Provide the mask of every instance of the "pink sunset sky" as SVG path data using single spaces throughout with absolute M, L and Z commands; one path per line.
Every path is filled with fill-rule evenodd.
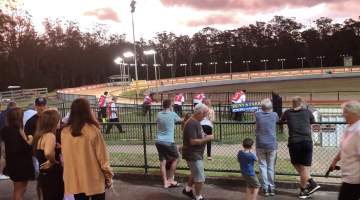
M 209 26 L 222 30 L 235 28 L 259 21 L 268 21 L 275 15 L 282 15 L 288 17 L 296 17 L 297 20 L 307 26 L 315 25 L 311 22 L 320 17 L 329 17 L 339 22 L 351 17 L 357 20 L 360 13 L 360 0 L 137 0 L 135 16 L 135 28 L 137 38 L 142 37 L 149 39 L 153 37 L 156 32 L 166 31 L 173 32 L 177 34 L 192 34 L 200 30 L 204 27 Z M 41 23 L 44 18 L 57 19 L 55 18 L 74 20 L 78 21 L 81 27 L 85 30 L 93 25 L 98 23 L 107 25 L 110 31 L 114 33 L 123 33 L 127 34 L 127 39 L 131 38 L 131 21 L 130 4 L 131 0 L 22 0 L 21 3 L 23 8 L 29 11 L 37 27 L 41 27 Z

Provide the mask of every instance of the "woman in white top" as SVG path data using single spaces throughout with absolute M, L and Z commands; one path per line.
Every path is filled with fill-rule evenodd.
M 341 141 L 340 150 L 334 159 L 330 167 L 330 170 L 334 170 L 338 161 L 341 161 L 341 165 L 342 183 L 338 198 L 338 200 L 360 200 L 360 102 L 356 101 L 350 101 L 342 104 L 343 115 L 347 123 L 349 124 L 344 131 Z
M 213 133 L 213 123 L 215 120 L 215 113 L 212 107 L 210 99 L 207 99 L 202 102 L 209 108 L 209 112 L 208 116 L 203 119 L 200 123 L 202 126 L 204 133 L 208 135 L 212 135 Z M 211 153 L 211 142 L 210 140 L 207 144 L 207 156 L 208 160 L 212 160 Z

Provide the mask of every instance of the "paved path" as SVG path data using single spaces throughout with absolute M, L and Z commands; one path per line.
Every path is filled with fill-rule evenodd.
M 128 182 L 120 180 L 116 180 L 114 184 L 114 192 L 108 191 L 107 194 L 107 200 L 181 200 L 187 200 L 188 198 L 181 194 L 182 187 L 169 189 L 163 189 L 158 182 L 143 182 L 145 181 Z M 205 196 L 207 200 L 233 200 L 244 199 L 244 187 L 234 187 L 211 185 L 206 185 L 204 191 Z M 291 190 L 281 189 L 276 197 L 267 197 L 259 196 L 258 200 L 284 200 L 297 199 L 297 190 Z M 12 185 L 11 181 L 0 181 L 0 200 L 11 200 L 11 195 Z M 312 199 L 321 200 L 337 200 L 337 192 L 330 192 L 320 191 L 314 194 Z M 35 182 L 31 182 L 28 187 L 24 200 L 36 200 L 35 187 Z

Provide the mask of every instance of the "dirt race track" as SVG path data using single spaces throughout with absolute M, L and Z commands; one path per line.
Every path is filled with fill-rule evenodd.
M 238 89 L 245 89 L 249 92 L 274 91 L 279 93 L 287 98 L 296 95 L 302 96 L 307 100 L 309 100 L 311 95 L 312 100 L 323 101 L 335 101 L 340 100 L 340 101 L 352 99 L 360 99 L 360 78 L 328 78 L 330 79 L 307 80 L 300 80 L 282 81 L 272 82 L 250 83 L 217 86 L 209 87 L 205 87 L 182 90 L 182 92 L 193 92 L 204 91 L 205 93 L 234 91 Z M 117 86 L 111 86 L 113 87 L 106 86 L 108 87 L 90 89 L 77 91 L 73 92 L 76 94 L 87 95 L 96 95 L 98 98 L 104 91 L 108 91 L 111 94 L 119 95 L 121 87 Z M 125 99 L 121 99 L 120 102 L 133 103 L 135 102 Z M 337 91 L 347 91 L 338 93 Z

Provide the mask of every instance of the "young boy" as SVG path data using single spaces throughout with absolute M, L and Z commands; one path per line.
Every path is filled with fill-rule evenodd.
M 255 176 L 254 163 L 257 159 L 256 156 L 251 150 L 254 143 L 252 139 L 248 138 L 247 138 L 243 140 L 243 146 L 244 150 L 240 150 L 237 156 L 238 162 L 239 160 L 242 175 L 246 183 L 246 193 L 245 200 L 256 200 L 260 185 L 259 181 L 256 175 Z

